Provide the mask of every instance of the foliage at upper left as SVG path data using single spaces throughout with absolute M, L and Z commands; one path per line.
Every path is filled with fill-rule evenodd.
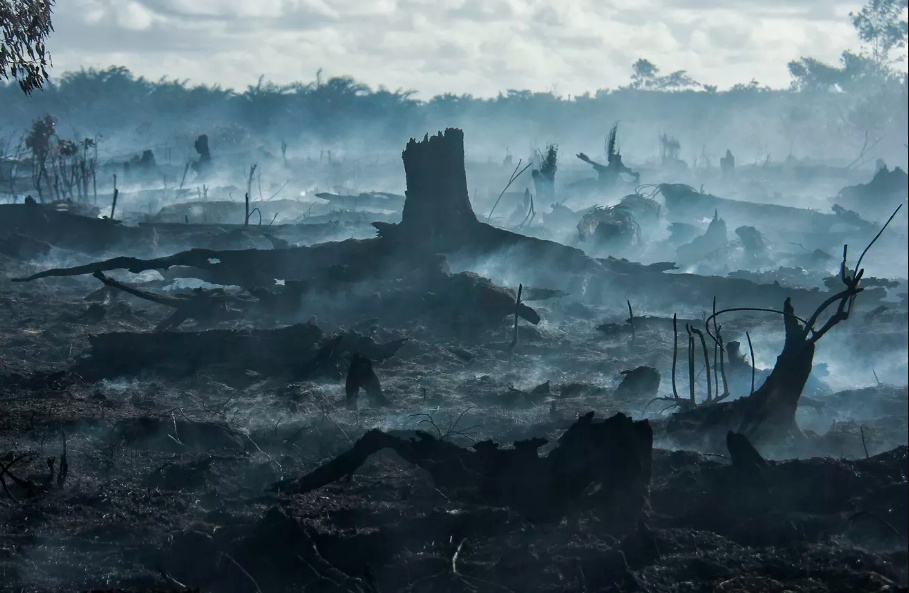
M 48 80 L 47 68 L 52 60 L 46 46 L 46 40 L 53 27 L 51 18 L 54 0 L 0 0 L 0 80 L 16 80 L 26 95 L 39 88 Z

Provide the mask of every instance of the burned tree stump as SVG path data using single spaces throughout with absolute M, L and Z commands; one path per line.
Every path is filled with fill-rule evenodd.
M 378 378 L 374 370 L 372 361 L 356 351 L 352 356 L 345 384 L 346 402 L 349 407 L 356 407 L 359 392 L 362 388 L 374 405 L 384 405 L 388 403 L 384 395 Z
M 192 163 L 192 168 L 200 178 L 204 177 L 208 172 L 211 166 L 211 155 L 209 147 L 209 140 L 207 134 L 199 135 L 194 144 L 194 147 L 199 156 L 198 160 Z
M 691 431 L 693 436 L 711 441 L 717 440 L 731 431 L 743 434 L 753 442 L 776 442 L 801 433 L 794 419 L 800 397 L 811 372 L 815 347 L 814 341 L 795 315 L 791 302 L 788 298 L 784 305 L 785 343 L 773 369 L 764 384 L 751 395 L 734 401 L 704 405 L 676 413 L 667 424 L 667 432 L 677 436 L 681 433 Z
M 782 313 L 784 320 L 785 339 L 783 348 L 772 371 L 762 386 L 747 397 L 728 403 L 711 403 L 682 411 L 674 415 L 667 426 L 667 431 L 676 434 L 694 429 L 695 435 L 708 442 L 715 441 L 718 431 L 730 431 L 739 433 L 752 442 L 780 442 L 791 437 L 803 437 L 795 418 L 800 398 L 811 372 L 816 343 L 833 327 L 849 319 L 856 297 L 865 289 L 860 286 L 865 271 L 861 266 L 864 257 L 900 210 L 899 206 L 860 255 L 853 272 L 847 264 L 848 246 L 844 246 L 839 277 L 845 289 L 830 296 L 805 321 L 796 316 L 790 298 L 786 299 Z M 815 329 L 820 317 L 834 304 L 837 308 L 820 327 Z M 710 324 L 718 315 L 736 309 L 715 312 L 704 323 L 710 334 Z M 710 369 L 708 361 L 707 370 L 709 400 Z
M 461 129 L 448 128 L 444 132 L 431 137 L 426 135 L 422 141 L 411 139 L 402 154 L 407 184 L 406 199 L 398 231 L 412 240 L 440 245 L 457 243 L 478 224 L 469 199 L 464 160 L 464 135 Z

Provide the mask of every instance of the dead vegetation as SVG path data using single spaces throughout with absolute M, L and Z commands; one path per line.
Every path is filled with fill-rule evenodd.
M 834 341 L 853 358 L 889 356 L 906 332 L 905 301 L 884 300 L 902 281 L 866 282 L 863 263 L 879 232 L 851 268 L 844 248 L 835 290 L 824 291 L 679 271 L 675 262 L 592 256 L 581 249 L 501 228 L 477 219 L 468 190 L 461 130 L 410 141 L 403 152 L 407 194 L 325 193 L 322 198 L 345 207 L 400 211 L 400 222 L 370 220 L 378 236 L 291 245 L 275 227 L 266 235 L 250 198 L 257 168 L 251 167 L 241 213 L 227 247 L 199 247 L 217 225 L 184 225 L 178 236 L 190 246 L 166 252 L 123 247 L 136 237 L 165 239 L 167 223 L 143 227 L 53 211 L 40 204 L 13 205 L 5 222 L 16 234 L 0 263 L 8 279 L 0 288 L 0 396 L 1 578 L 21 589 L 267 591 L 622 591 L 898 591 L 907 586 L 907 389 L 880 384 L 862 391 L 825 392 L 817 382 L 819 358 Z M 645 230 L 660 222 L 754 214 L 753 240 L 777 215 L 826 233 L 836 216 L 721 200 L 689 187 L 638 187 L 615 205 L 576 214 L 572 226 L 641 250 L 654 240 Z M 531 176 L 538 199 L 557 201 L 557 148 L 550 145 Z M 607 141 L 608 176 L 626 175 L 613 128 Z M 65 244 L 83 251 L 81 257 L 48 266 L 34 263 Z M 772 369 L 759 369 L 780 326 L 784 336 Z M 196 141 L 199 175 L 212 163 L 206 136 Z M 852 236 L 868 242 L 868 225 L 857 225 Z M 181 279 L 216 285 L 179 288 Z M 257 239 L 269 245 L 233 247 Z

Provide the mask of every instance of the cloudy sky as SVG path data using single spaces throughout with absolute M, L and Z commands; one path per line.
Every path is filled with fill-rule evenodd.
M 422 99 L 444 91 L 489 96 L 510 88 L 571 94 L 627 84 L 632 63 L 641 56 L 652 61 L 664 72 L 685 69 L 697 80 L 723 88 L 753 79 L 772 86 L 788 85 L 787 62 L 802 55 L 835 62 L 841 51 L 858 45 L 847 14 L 861 5 L 859 0 L 444 0 L 60 0 L 55 8 L 55 30 L 50 44 L 56 73 L 87 67 L 125 66 L 135 73 L 156 79 L 164 76 L 240 89 L 254 83 L 260 75 L 279 83 L 312 80 L 320 67 L 326 76 L 350 75 L 371 86 L 414 89 Z

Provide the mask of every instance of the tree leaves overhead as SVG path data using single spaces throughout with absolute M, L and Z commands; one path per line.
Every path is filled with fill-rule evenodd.
M 0 79 L 17 81 L 24 92 L 28 94 L 41 87 L 48 78 L 47 68 L 51 63 L 51 57 L 46 46 L 46 40 L 53 27 L 51 19 L 54 0 L 0 0 Z
M 853 25 L 861 40 L 868 45 L 872 59 L 881 64 L 889 63 L 891 51 L 906 48 L 909 32 L 909 19 L 907 19 L 907 8 L 909 4 L 906 0 L 869 0 L 865 6 L 857 13 L 850 13 Z

